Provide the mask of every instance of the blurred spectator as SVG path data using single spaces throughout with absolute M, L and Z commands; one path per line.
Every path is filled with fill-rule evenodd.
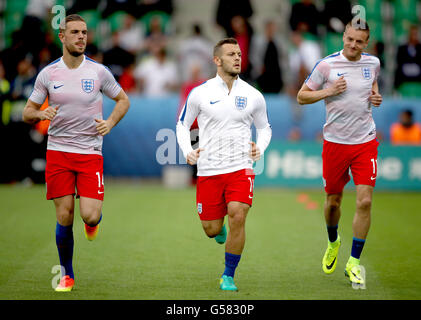
M 0 52 L 0 59 L 2 60 L 5 71 L 5 75 L 6 79 L 10 82 L 16 77 L 17 73 L 16 67 L 18 62 L 25 57 L 26 53 L 23 42 L 22 34 L 22 30 L 17 30 L 12 33 L 12 42 L 10 47 Z
M 3 138 L 3 127 L 7 125 L 9 121 L 10 107 L 10 83 L 5 77 L 5 70 L 2 62 L 0 59 L 0 115 L 0 137 Z
M 228 36 L 235 38 L 238 42 L 239 46 L 241 50 L 241 66 L 242 78 L 246 81 L 250 80 L 251 66 L 249 59 L 249 52 L 251 41 L 253 34 L 253 30 L 250 24 L 244 17 L 237 15 L 232 18 L 231 23 L 232 31 L 233 33 Z
M 315 65 L 321 58 L 321 49 L 319 45 L 316 41 L 308 40 L 304 39 L 301 32 L 293 32 L 291 35 L 291 45 L 289 52 L 289 69 L 287 75 L 287 82 L 288 86 L 287 91 L 291 99 L 292 112 L 294 125 L 299 126 L 302 116 L 302 108 L 296 101 L 297 94 L 303 83 L 312 70 Z
M 135 93 L 137 89 L 136 80 L 134 77 L 134 72 L 135 64 L 133 63 L 123 69 L 123 73 L 121 75 L 119 79 L 119 83 L 122 89 L 127 93 Z
M 322 14 L 322 18 L 323 24 L 327 27 L 327 31 L 337 33 L 343 33 L 345 29 L 345 25 L 350 21 L 351 21 L 353 17 L 351 11 L 351 4 L 349 0 L 327 0 L 325 3 L 324 9 Z
M 234 33 L 232 27 L 232 18 L 236 16 L 241 16 L 247 21 L 253 14 L 253 10 L 251 5 L 250 0 L 219 0 L 216 15 L 216 20 L 217 24 L 223 28 L 225 32 L 228 37 L 232 37 Z
M 421 44 L 419 40 L 418 30 L 418 26 L 412 25 L 409 30 L 409 34 L 408 41 L 406 44 L 399 46 L 397 54 L 397 66 L 395 74 L 395 88 L 398 89 L 400 85 L 406 82 L 421 82 Z
M 27 53 L 33 54 L 34 64 L 37 66 L 39 62 L 38 61 L 39 52 L 40 52 L 43 46 L 45 37 L 45 24 L 51 14 L 51 9 L 55 4 L 55 0 L 29 0 L 26 9 L 26 14 L 24 18 L 22 23 L 21 30 L 23 38 L 24 45 Z
M 123 26 L 119 30 L 119 43 L 120 47 L 129 52 L 135 55 L 143 50 L 144 46 L 144 31 L 141 24 L 137 22 L 134 16 L 128 13 L 124 18 L 123 22 Z
M 134 55 L 120 47 L 119 42 L 119 33 L 115 31 L 112 35 L 112 41 L 113 45 L 112 48 L 104 52 L 103 57 L 103 64 L 107 66 L 115 77 L 118 82 L 121 75 L 122 75 L 125 68 L 134 63 L 134 59 L 135 59 Z
M 318 34 L 317 27 L 321 22 L 321 16 L 318 10 L 314 4 L 312 0 L 302 0 L 301 2 L 297 2 L 292 5 L 289 23 L 292 30 L 293 31 L 307 32 L 315 36 Z
M 319 45 L 316 41 L 309 40 L 303 39 L 302 33 L 298 32 L 293 32 L 291 35 L 291 39 L 292 47 L 290 48 L 289 61 L 289 91 L 292 96 L 296 96 L 302 84 L 309 74 L 317 62 L 317 61 L 321 59 L 321 49 Z
M 85 55 L 94 60 L 100 63 L 104 62 L 103 61 L 103 56 L 102 52 L 98 49 L 98 47 L 94 42 L 95 33 L 91 30 L 88 30 L 87 39 L 87 43 L 85 51 Z
M 163 29 L 163 24 L 161 20 L 161 16 L 157 15 L 151 18 L 145 40 L 145 47 L 149 54 L 153 54 L 158 51 L 167 47 L 168 39 Z
M 390 131 L 390 136 L 391 144 L 396 145 L 421 145 L 421 125 L 418 123 L 414 123 L 413 116 L 413 112 L 410 109 L 404 110 L 400 113 L 399 122 L 392 124 Z
M 201 26 L 197 24 L 192 25 L 193 32 L 191 36 L 181 41 L 178 46 L 178 53 L 179 69 L 181 73 L 181 80 L 184 82 L 189 80 L 191 75 L 191 71 L 194 66 L 201 65 L 199 78 L 209 78 L 216 72 L 213 61 L 213 44 L 202 33 Z
M 250 59 L 252 66 L 252 79 L 256 81 L 258 86 L 263 93 L 279 93 L 283 86 L 281 62 L 282 60 L 282 40 L 277 35 L 277 25 L 275 21 L 267 21 L 265 25 L 264 35 L 258 34 L 252 37 L 250 52 Z
M 62 56 L 62 50 L 57 46 L 53 40 L 53 35 L 50 33 L 48 31 L 45 35 L 45 40 L 43 44 L 43 46 L 39 54 L 38 59 L 39 63 L 37 69 L 40 70 L 53 61 Z
M 178 84 L 178 78 L 176 66 L 174 62 L 168 59 L 166 48 L 162 48 L 153 52 L 153 56 L 142 60 L 137 66 L 134 71 L 134 76 L 138 83 L 141 92 L 148 96 L 161 97 L 176 91 Z
M 32 62 L 32 57 L 29 53 L 25 58 L 20 61 L 17 66 L 17 70 L 18 74 L 12 82 L 11 85 L 11 95 L 13 100 L 27 100 L 32 92 L 36 77 L 36 69 Z

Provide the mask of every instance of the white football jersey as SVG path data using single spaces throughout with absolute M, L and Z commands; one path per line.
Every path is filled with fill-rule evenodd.
M 37 77 L 33 91 L 29 99 L 38 104 L 42 104 L 48 95 L 48 104 L 53 107 L 58 106 L 57 114 L 51 122 L 48 131 L 48 142 L 47 149 L 82 154 L 102 154 L 102 147 L 103 137 L 97 132 L 95 119 L 103 119 L 103 93 L 112 98 L 116 97 L 122 89 L 107 67 L 85 56 L 82 62 L 76 69 L 69 69 L 60 57 L 40 71 Z
M 197 117 L 199 129 L 199 148 L 203 149 L 197 162 L 198 170 L 198 176 L 208 176 L 222 174 L 252 167 L 253 162 L 249 155 L 251 147 L 250 143 L 252 138 L 251 126 L 253 122 L 257 130 L 257 143 L 262 155 L 270 141 L 271 135 L 271 128 L 268 122 L 265 99 L 260 92 L 238 77 L 234 82 L 230 93 L 226 84 L 221 77 L 217 75 L 191 91 L 180 115 L 177 125 L 177 135 L 178 141 L 185 157 L 193 150 L 191 146 L 189 130 L 190 126 Z
M 372 115 L 372 109 L 370 101 L 368 100 L 371 94 L 373 84 L 377 79 L 380 68 L 380 62 L 378 58 L 370 54 L 362 53 L 360 61 L 349 61 L 343 54 L 343 49 L 341 51 L 328 56 L 317 62 L 312 71 L 305 82 L 308 87 L 313 90 L 323 89 L 329 87 L 338 79 L 343 75 L 347 85 L 346 91 L 336 96 L 325 98 L 326 110 L 326 122 L 323 129 L 323 135 L 325 140 L 336 143 L 347 144 L 361 144 L 372 140 L 376 138 L 376 127 Z

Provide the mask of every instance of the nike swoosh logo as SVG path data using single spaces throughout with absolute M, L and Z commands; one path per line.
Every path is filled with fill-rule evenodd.
M 55 86 L 54 84 L 54 89 L 57 89 L 63 86 L 65 85 L 63 85 Z
M 98 194 L 103 194 L 105 192 L 102 192 L 98 191 Z
M 336 260 L 336 256 L 335 258 L 331 264 L 330 265 L 326 265 L 326 268 L 329 270 L 332 268 Z
M 249 198 L 252 199 L 253 197 L 249 195 Z
M 210 104 L 214 104 L 218 102 L 220 102 L 220 100 L 216 100 L 218 101 L 210 101 Z
M 343 73 L 337 73 L 337 77 L 338 75 L 339 77 L 345 75 L 346 73 L 347 72 Z
M 357 276 L 354 272 L 351 271 L 351 272 L 354 276 L 355 277 L 359 280 L 361 280 L 361 278 Z
M 372 181 L 373 180 L 376 180 L 376 177 L 372 178 L 374 177 L 370 177 Z

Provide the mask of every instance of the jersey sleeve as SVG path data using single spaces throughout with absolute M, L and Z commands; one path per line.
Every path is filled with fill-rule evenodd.
M 182 149 L 184 157 L 187 159 L 187 154 L 194 150 L 191 146 L 190 135 L 190 128 L 199 113 L 200 109 L 199 110 L 200 105 L 199 94 L 197 93 L 197 89 L 193 89 L 190 93 L 182 110 L 179 117 L 176 128 L 177 139 L 181 149 Z
M 324 61 L 320 61 L 315 64 L 315 65 L 312 71 L 309 75 L 305 81 L 305 84 L 312 90 L 317 90 L 326 82 L 327 82 L 330 70 L 330 68 L 329 64 Z
M 115 97 L 119 94 L 122 89 L 118 82 L 117 82 L 109 69 L 104 66 L 102 73 L 102 76 L 101 91 L 110 98 L 114 98 Z
M 379 73 L 380 75 L 380 61 L 377 57 L 376 59 L 376 64 L 374 72 L 374 81 L 377 81 L 378 79 Z
M 260 93 L 256 101 L 256 106 L 253 113 L 253 121 L 257 131 L 257 139 L 256 144 L 259 148 L 262 155 L 270 142 L 272 134 L 272 130 L 270 125 L 268 121 L 267 111 L 265 99 Z
M 38 104 L 43 104 L 48 95 L 48 74 L 44 69 L 39 73 L 36 79 L 34 87 L 29 99 L 30 100 Z

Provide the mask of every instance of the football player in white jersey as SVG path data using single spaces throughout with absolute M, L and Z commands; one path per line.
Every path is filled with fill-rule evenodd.
M 34 123 L 41 120 L 51 120 L 48 133 L 46 176 L 47 198 L 54 201 L 57 219 L 56 230 L 56 242 L 63 274 L 59 285 L 54 289 L 58 292 L 70 292 L 74 284 L 74 276 L 72 263 L 74 242 L 73 237 L 74 201 L 75 187 L 79 198 L 80 213 L 85 225 L 85 235 L 88 240 L 92 240 L 96 237 L 102 215 L 102 206 L 104 194 L 102 146 L 103 137 L 125 116 L 130 104 L 129 99 L 107 68 L 84 55 L 87 39 L 87 25 L 83 18 L 78 15 L 68 15 L 60 28 L 59 37 L 63 45 L 63 56 L 44 68 L 38 75 L 33 91 L 23 111 L 23 120 L 28 123 Z M 117 102 L 109 118 L 104 120 L 102 114 L 102 92 Z M 42 104 L 48 96 L 49 107 L 44 110 L 40 110 Z
M 217 75 L 191 91 L 180 115 L 177 125 L 177 138 L 184 155 L 190 165 L 197 164 L 198 174 L 196 199 L 197 211 L 206 235 L 221 244 L 225 243 L 225 269 L 220 281 L 220 289 L 237 291 L 233 278 L 245 244 L 245 224 L 247 214 L 252 204 L 254 179 L 253 162 L 258 160 L 264 152 L 270 141 L 272 132 L 268 121 L 264 97 L 260 92 L 238 77 L 241 71 L 241 51 L 236 39 L 228 38 L 218 42 L 214 49 L 214 62 L 217 67 Z M 192 150 L 189 129 L 197 116 L 199 130 L 199 148 Z M 251 126 L 254 122 L 257 132 L 257 143 L 251 141 Z M 224 223 L 225 215 L 228 215 L 229 230 L 228 234 Z
M 356 210 L 353 222 L 353 243 L 350 257 L 345 268 L 345 274 L 351 282 L 360 285 L 366 285 L 360 262 L 360 256 L 370 227 L 371 215 L 372 196 L 377 174 L 377 149 L 379 144 L 376 138 L 376 128 L 372 116 L 372 106 L 379 107 L 382 101 L 382 97 L 379 92 L 377 80 L 380 68 L 380 63 L 378 58 L 362 52 L 368 46 L 370 30 L 365 21 L 358 19 L 347 24 L 343 37 L 343 50 L 326 57 L 318 62 L 298 93 L 297 100 L 300 104 L 312 104 L 324 98 L 326 106 L 326 122 L 323 129 L 324 140 L 322 157 L 323 161 L 323 177 L 325 189 L 327 195 L 324 210 L 325 219 L 328 233 L 328 246 L 322 261 L 322 269 L 327 274 L 331 274 L 336 268 L 338 251 L 341 243 L 337 230 L 341 212 L 340 208 L 343 189 L 350 179 L 349 171 L 351 171 L 356 188 Z

